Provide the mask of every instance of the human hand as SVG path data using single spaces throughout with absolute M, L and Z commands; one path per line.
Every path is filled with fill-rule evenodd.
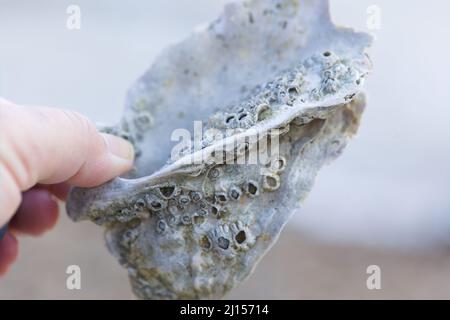
M 53 227 L 57 220 L 58 214 L 57 198 L 64 201 L 71 186 L 88 187 L 96 186 L 124 173 L 132 168 L 134 153 L 132 145 L 128 142 L 112 135 L 100 133 L 88 119 L 77 113 L 65 110 L 43 107 L 27 107 L 19 106 L 0 98 L 0 227 L 9 222 L 9 228 L 0 243 L 0 275 L 4 274 L 18 256 L 18 242 L 14 234 L 21 233 L 39 235 Z

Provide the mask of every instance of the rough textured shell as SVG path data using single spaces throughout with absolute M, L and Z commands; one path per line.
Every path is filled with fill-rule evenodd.
M 108 130 L 132 140 L 138 152 L 135 171 L 126 179 L 120 177 L 96 189 L 73 189 L 67 206 L 69 215 L 75 220 L 88 219 L 105 226 L 108 248 L 128 270 L 134 291 L 141 298 L 218 298 L 242 281 L 277 238 L 283 227 L 312 187 L 315 175 L 322 165 L 340 154 L 348 138 L 356 132 L 364 105 L 364 97 L 360 93 L 364 78 L 370 69 L 370 63 L 364 51 L 371 41 L 367 35 L 336 27 L 330 22 L 327 1 L 287 1 L 255 0 L 227 4 L 221 17 L 204 30 L 196 32 L 186 40 L 165 50 L 129 93 L 122 123 Z M 176 159 L 167 160 L 174 144 L 170 142 L 171 133 L 178 128 L 193 129 L 193 120 L 203 120 L 204 129 L 216 128 L 221 135 L 203 135 L 200 148 L 189 147 Z M 262 157 L 260 153 L 270 148 L 274 141 L 279 142 L 279 154 Z M 247 139 L 256 136 L 257 150 L 246 144 Z M 248 164 L 249 156 L 258 155 L 262 160 L 255 164 Z

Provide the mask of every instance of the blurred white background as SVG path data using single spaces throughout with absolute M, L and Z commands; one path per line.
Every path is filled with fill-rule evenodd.
M 331 241 L 360 242 L 378 245 L 419 246 L 450 243 L 449 172 L 449 149 L 450 29 L 448 18 L 450 6 L 446 1 L 366 1 L 336 0 L 331 2 L 333 18 L 337 23 L 373 33 L 377 38 L 370 52 L 374 62 L 374 70 L 366 85 L 369 101 L 359 134 L 349 145 L 341 158 L 321 172 L 303 211 L 296 215 L 293 222 L 306 232 Z M 197 26 L 212 20 L 217 16 L 224 1 L 215 0 L 137 1 L 22 1 L 0 0 L 0 95 L 18 103 L 48 105 L 69 108 L 80 111 L 97 121 L 113 123 L 119 119 L 127 89 L 149 66 L 161 49 L 184 38 Z M 80 5 L 82 17 L 81 30 L 71 31 L 66 28 L 66 9 L 70 3 Z M 380 8 L 380 30 L 368 30 L 367 21 L 370 16 L 366 9 L 373 4 Z
M 338 160 L 321 171 L 314 187 L 302 210 L 295 215 L 289 225 L 305 235 L 334 244 L 404 249 L 408 250 L 445 247 L 450 244 L 449 168 L 450 74 L 450 25 L 448 17 L 450 3 L 445 1 L 332 0 L 331 5 L 332 18 L 336 23 L 372 33 L 376 38 L 370 52 L 375 67 L 365 86 L 368 97 L 368 105 L 358 134 Z M 68 108 L 80 111 L 96 121 L 113 123 L 119 119 L 127 90 L 150 65 L 155 57 L 163 48 L 184 38 L 197 26 L 209 22 L 218 16 L 224 1 L 215 0 L 89 1 L 52 1 L 0 0 L 0 95 L 21 104 L 37 104 Z M 66 28 L 66 9 L 71 3 L 81 7 L 81 30 L 71 31 Z M 367 24 L 370 14 L 366 10 L 375 4 L 380 10 L 380 28 L 369 30 Z

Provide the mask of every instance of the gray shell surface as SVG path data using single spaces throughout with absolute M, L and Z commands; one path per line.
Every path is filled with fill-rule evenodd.
M 107 244 L 110 251 L 128 271 L 134 292 L 138 297 L 158 299 L 192 299 L 219 298 L 246 278 L 277 238 L 283 227 L 307 195 L 321 166 L 339 155 L 352 135 L 356 132 L 366 102 L 360 88 L 372 65 L 365 52 L 371 41 L 368 35 L 336 27 L 330 21 L 327 1 L 294 1 L 253 0 L 233 2 L 225 6 L 223 14 L 205 29 L 194 33 L 186 40 L 165 50 L 129 92 L 121 124 L 104 130 L 123 136 L 133 142 L 138 152 L 134 171 L 125 178 L 117 178 L 97 188 L 72 190 L 67 205 L 68 215 L 76 221 L 89 219 L 105 227 Z M 176 128 L 186 128 L 192 132 L 194 121 L 201 120 L 205 132 L 196 143 L 188 143 L 177 158 L 171 157 L 174 145 L 171 136 Z M 278 145 L 278 152 L 268 152 L 274 145 Z M 248 160 L 258 158 L 256 164 Z

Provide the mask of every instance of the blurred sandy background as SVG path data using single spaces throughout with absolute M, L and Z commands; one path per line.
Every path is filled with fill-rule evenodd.
M 314 188 L 301 211 L 296 214 L 279 240 L 248 280 L 230 294 L 229 298 L 450 298 L 450 249 L 449 160 L 450 82 L 449 3 L 440 0 L 420 1 L 368 1 L 332 0 L 332 16 L 337 23 L 373 33 L 376 37 L 371 53 L 375 68 L 366 85 L 369 99 L 359 134 L 348 146 L 341 158 L 320 172 Z M 84 113 L 94 120 L 113 123 L 119 119 L 126 91 L 138 76 L 142 74 L 162 48 L 187 36 L 192 29 L 215 18 L 224 2 L 217 0 L 99 1 L 0 0 L 0 95 L 22 104 L 39 104 L 70 108 Z M 132 298 L 125 273 L 103 246 L 101 229 L 90 223 L 73 224 L 63 214 L 57 229 L 41 238 L 23 238 L 20 258 L 7 277 L 0 279 L 0 299 L 38 298 Z M 67 265 L 78 264 L 82 271 L 82 290 L 68 291 L 65 286 Z M 380 265 L 382 274 L 382 290 L 366 289 L 366 267 L 373 264 Z M 69 31 L 66 27 L 66 8 L 71 3 L 81 7 L 81 30 Z M 380 28 L 368 30 L 367 9 L 374 4 L 380 9 Z

